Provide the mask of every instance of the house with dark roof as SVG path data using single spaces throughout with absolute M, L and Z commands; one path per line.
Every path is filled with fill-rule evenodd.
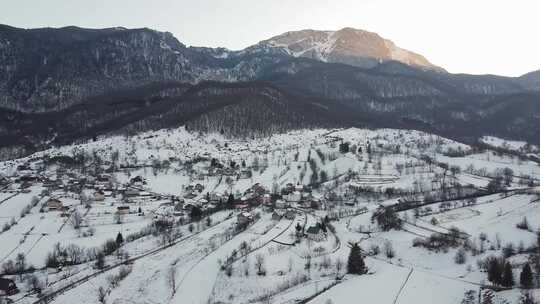
M 16 294 L 20 291 L 19 290 L 13 280 L 4 278 L 0 278 L 0 295 L 6 295 L 8 296 Z
M 51 198 L 45 202 L 45 206 L 47 207 L 48 211 L 53 211 L 62 210 L 63 206 L 64 208 L 63 202 L 56 198 Z

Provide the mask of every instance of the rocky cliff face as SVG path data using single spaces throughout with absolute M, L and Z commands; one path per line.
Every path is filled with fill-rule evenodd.
M 366 31 L 349 28 L 345 28 L 337 31 L 325 31 L 307 30 L 288 32 L 261 42 L 252 48 L 274 48 L 283 50 L 286 53 L 296 57 L 305 57 L 328 62 L 349 64 L 355 66 L 372 68 L 381 62 L 388 61 L 398 61 L 414 67 L 439 71 L 443 71 L 443 69 L 434 65 L 421 55 L 398 47 L 392 41 L 381 38 L 378 34 Z

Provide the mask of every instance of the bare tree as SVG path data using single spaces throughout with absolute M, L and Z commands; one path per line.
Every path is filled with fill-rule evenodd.
M 116 212 L 114 215 L 114 220 L 116 224 L 122 224 L 123 220 L 123 216 L 120 212 Z
M 343 268 L 344 264 L 342 260 L 339 258 L 337 258 L 335 263 L 336 273 L 336 277 L 339 277 L 340 273 Z
M 263 255 L 261 254 L 257 254 L 255 257 L 255 266 L 257 270 L 257 274 L 259 275 L 263 275 L 265 274 L 264 265 L 265 260 Z
M 102 287 L 100 286 L 98 289 L 98 301 L 103 304 L 107 303 L 106 302 L 107 291 Z
M 15 260 L 15 269 L 17 273 L 21 276 L 21 280 L 22 278 L 22 274 L 26 268 L 26 258 L 24 254 L 22 253 L 18 253 Z
M 168 270 L 167 275 L 167 282 L 169 286 L 171 289 L 172 297 L 176 292 L 176 278 L 177 272 L 176 267 L 175 265 L 171 265 Z
M 293 261 L 291 257 L 289 257 L 288 262 L 288 272 L 292 272 L 293 268 Z
M 41 282 L 35 274 L 31 274 L 27 276 L 26 280 L 32 291 L 35 291 L 39 293 L 41 292 L 41 288 L 42 286 Z
M 395 257 L 395 250 L 394 250 L 391 242 L 390 241 L 386 241 L 384 244 L 384 248 L 383 249 L 386 256 L 388 258 L 393 259 L 391 258 Z
M 84 249 L 74 244 L 69 244 L 65 249 L 65 251 L 69 260 L 74 264 L 79 264 L 84 261 L 83 260 L 84 256 Z
M 250 262 L 248 258 L 246 256 L 246 258 L 244 262 L 244 274 L 246 277 L 250 275 L 249 274 Z
M 71 219 L 71 223 L 74 229 L 79 230 L 81 226 L 83 220 L 82 216 L 78 210 L 76 210 L 71 214 L 70 221 Z

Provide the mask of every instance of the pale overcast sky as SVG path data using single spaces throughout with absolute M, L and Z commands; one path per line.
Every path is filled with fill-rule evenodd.
M 517 76 L 540 68 L 540 0 L 332 0 L 156 0 L 0 0 L 0 23 L 26 28 L 43 27 L 56 27 L 72 25 L 95 28 L 121 26 L 130 28 L 145 27 L 171 32 L 182 42 L 188 45 L 221 47 L 240 49 L 272 36 L 288 31 L 308 28 L 330 30 L 352 27 L 376 32 L 400 46 L 424 55 L 432 62 L 454 73 L 493 74 Z

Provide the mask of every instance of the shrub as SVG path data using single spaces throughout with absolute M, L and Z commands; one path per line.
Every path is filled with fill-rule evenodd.
M 516 226 L 519 229 L 530 231 L 530 229 L 528 221 L 526 217 L 524 217 L 521 222 L 517 223 Z
M 457 264 L 464 264 L 466 261 L 467 257 L 465 249 L 461 248 L 459 248 L 456 253 L 454 257 L 454 262 Z
M 402 221 L 397 215 L 395 211 L 391 208 L 379 207 L 373 214 L 371 218 L 372 222 L 376 221 L 378 226 L 384 231 L 388 231 L 392 229 L 400 230 L 402 226 Z

